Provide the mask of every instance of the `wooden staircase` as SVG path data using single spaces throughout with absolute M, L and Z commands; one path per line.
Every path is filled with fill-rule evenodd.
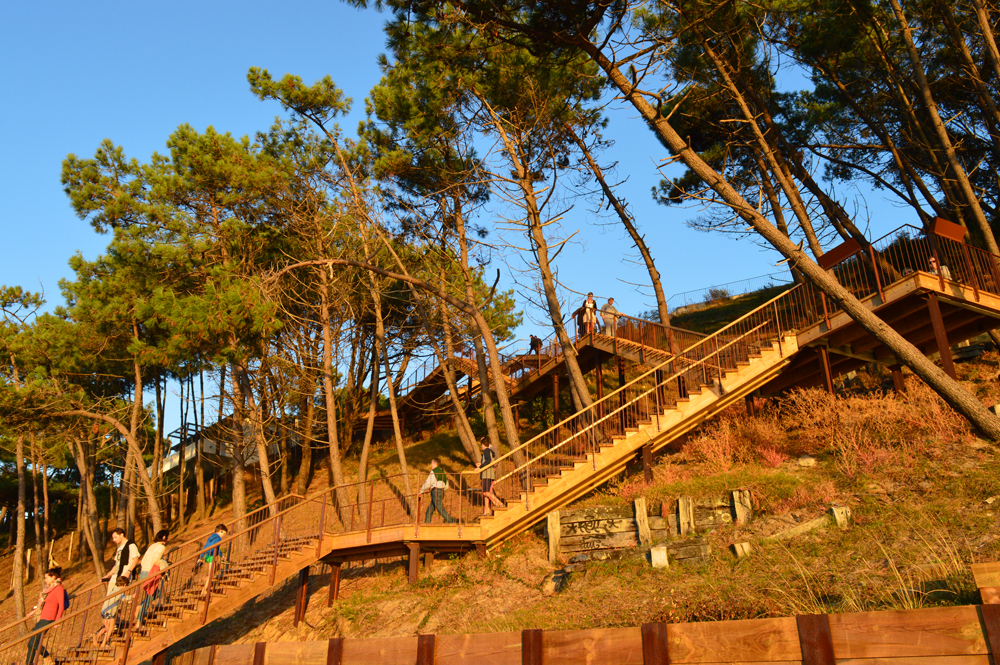
M 690 388 L 684 397 L 679 397 L 671 404 L 628 423 L 609 436 L 603 436 L 601 422 L 620 420 L 624 408 L 612 409 L 589 426 L 585 426 L 568 438 L 591 439 L 583 449 L 563 444 L 567 451 L 560 454 L 558 446 L 544 456 L 551 458 L 543 462 L 537 457 L 530 463 L 511 470 L 498 479 L 494 491 L 507 502 L 506 508 L 496 508 L 493 517 L 484 517 L 481 522 L 481 537 L 491 548 L 540 521 L 548 512 L 569 504 L 621 472 L 646 445 L 655 451 L 661 449 L 731 404 L 751 393 L 779 373 L 793 358 L 797 349 L 794 336 L 789 336 L 751 355 L 732 370 L 724 372 L 720 380 Z M 565 421 L 564 430 L 578 426 L 579 415 Z M 665 378 L 654 390 L 669 381 Z

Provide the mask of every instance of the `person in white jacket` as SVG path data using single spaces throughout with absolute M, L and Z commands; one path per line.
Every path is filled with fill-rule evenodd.
M 444 470 L 440 466 L 438 460 L 435 458 L 430 461 L 430 473 L 419 491 L 422 494 L 430 490 L 431 500 L 426 509 L 424 522 L 429 523 L 435 509 L 440 514 L 445 523 L 454 523 L 457 521 L 450 516 L 444 507 L 444 493 L 448 486 Z

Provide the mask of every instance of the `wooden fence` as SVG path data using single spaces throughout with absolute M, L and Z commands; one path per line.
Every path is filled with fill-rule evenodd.
M 626 665 L 667 665 L 671 663 L 753 665 L 896 665 L 915 663 L 926 665 L 987 665 L 1000 663 L 1000 604 L 830 615 L 808 615 L 784 618 L 676 624 L 653 623 L 639 627 L 560 631 L 527 630 L 507 633 L 439 635 L 373 639 L 332 639 L 323 641 L 244 644 L 206 647 L 172 658 L 172 665 L 564 665 L 584 663 Z

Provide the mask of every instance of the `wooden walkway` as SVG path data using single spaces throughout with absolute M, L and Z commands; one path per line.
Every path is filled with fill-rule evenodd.
M 308 497 L 290 496 L 239 524 L 237 532 L 223 542 L 223 554 L 210 566 L 199 562 L 199 545 L 189 544 L 174 554 L 156 597 L 137 583 L 121 591 L 111 646 L 101 649 L 88 648 L 88 639 L 101 623 L 102 599 L 81 606 L 35 635 L 58 663 L 113 661 L 126 665 L 153 658 L 173 643 L 296 574 L 302 588 L 310 565 L 322 561 L 334 566 L 335 573 L 345 561 L 408 554 L 412 579 L 421 553 L 491 549 L 603 483 L 642 452 L 649 453 L 666 446 L 739 399 L 756 394 L 771 394 L 796 386 L 825 385 L 832 390 L 835 375 L 874 361 L 898 370 L 896 359 L 810 285 L 797 285 L 710 336 L 691 334 L 646 322 L 619 326 L 617 337 L 593 333 L 577 339 L 577 352 L 584 368 L 602 370 L 605 360 L 623 357 L 632 362 L 632 378 L 608 394 L 598 394 L 592 406 L 568 417 L 495 460 L 496 492 L 508 505 L 483 518 L 478 474 L 452 474 L 443 505 L 452 522 L 426 515 L 428 497 L 418 495 L 421 476 L 399 476 L 332 488 Z M 895 235 L 878 241 L 872 255 L 839 251 L 846 259 L 827 267 L 867 305 L 926 354 L 940 354 L 945 370 L 954 373 L 948 347 L 1000 324 L 1000 272 L 996 258 L 947 237 L 917 238 Z M 525 395 L 551 384 L 564 360 L 552 351 L 532 369 L 519 357 L 520 369 L 506 379 L 512 393 Z M 31 636 L 9 636 L 0 649 L 0 663 L 27 662 Z M 923 271 L 931 255 L 950 268 L 953 280 Z M 425 389 L 441 375 L 436 367 L 414 389 Z M 144 600 L 148 606 L 142 625 L 136 620 Z

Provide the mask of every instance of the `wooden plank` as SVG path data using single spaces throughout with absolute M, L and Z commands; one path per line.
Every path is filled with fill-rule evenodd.
M 638 546 L 638 538 L 636 534 L 618 534 L 610 536 L 602 537 L 597 536 L 566 538 L 562 539 L 561 549 L 561 553 L 579 552 L 636 547 Z
M 835 653 L 839 659 L 936 656 L 947 655 L 974 655 L 987 653 L 986 641 L 982 631 L 977 607 L 972 606 L 938 608 L 830 615 L 830 624 Z
M 194 650 L 192 654 L 192 657 L 190 665 L 212 665 L 211 661 L 212 659 L 212 652 L 215 647 L 206 647 Z
M 593 535 L 598 534 L 607 535 L 621 533 L 636 532 L 636 521 L 631 517 L 624 519 L 621 518 L 609 519 L 592 520 L 584 522 L 579 522 L 561 525 L 561 538 L 582 535 Z
M 837 661 L 838 665 L 993 665 L 993 661 L 986 655 L 973 655 L 971 656 L 945 656 L 912 658 L 914 657 L 885 658 L 841 659 Z
M 818 258 L 817 261 L 822 268 L 826 270 L 830 269 L 859 252 L 862 248 L 859 242 L 855 238 L 851 238 L 831 249 Z
M 988 563 L 971 564 L 971 568 L 976 584 L 978 588 L 985 588 L 1000 587 L 1000 562 L 992 562 Z
M 963 242 L 967 231 L 965 227 L 951 222 L 940 217 L 935 217 L 931 225 L 931 229 L 934 234 L 946 238 L 959 242 Z
M 650 527 L 647 518 L 647 508 L 645 498 L 640 497 L 634 500 L 635 522 L 638 533 L 638 537 L 640 545 L 649 547 L 652 543 L 652 537 L 650 531 Z
M 994 656 L 994 660 L 1000 659 L 1000 605 L 984 605 L 979 608 L 981 623 L 984 630 L 989 651 Z
M 787 618 L 675 624 L 668 625 L 668 642 L 671 663 L 740 663 L 754 661 L 802 661 L 797 626 L 795 618 Z
M 438 662 L 450 665 L 521 665 L 521 641 L 522 637 L 520 632 L 504 632 L 506 633 L 460 635 L 437 635 L 436 640 L 436 650 Z
M 345 639 L 343 646 L 343 665 L 414 665 L 417 648 L 417 637 L 404 637 L 373 639 Z
M 594 520 L 619 519 L 632 519 L 633 515 L 633 511 L 631 506 L 620 506 L 598 507 L 560 511 L 560 524 L 568 524 L 576 522 L 586 522 Z
M 596 629 L 573 631 L 544 631 L 543 665 L 577 665 L 581 663 L 613 663 L 617 665 L 642 665 L 643 659 L 641 629 L 637 627 L 625 628 Z
M 253 665 L 255 644 L 238 644 L 236 645 L 221 645 L 217 648 L 214 665 Z
M 264 665 L 266 655 L 267 645 L 265 642 L 256 642 L 254 646 L 253 665 Z
M 557 562 L 559 553 L 561 532 L 560 517 L 560 511 L 556 510 L 548 513 L 547 518 L 548 550 L 548 561 L 553 564 Z
M 328 657 L 328 641 L 309 641 L 305 642 L 291 642 L 269 643 L 264 658 L 263 665 L 327 665 Z

